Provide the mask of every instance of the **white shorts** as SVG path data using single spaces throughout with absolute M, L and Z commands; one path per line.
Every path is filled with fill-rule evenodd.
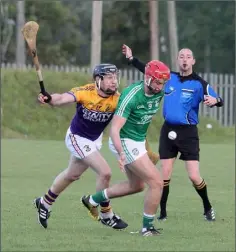
M 141 142 L 135 141 L 131 139 L 127 139 L 121 139 L 122 146 L 126 156 L 126 160 L 125 164 L 129 164 L 133 162 L 145 154 L 147 151 L 145 147 L 145 141 Z M 111 138 L 109 138 L 109 146 L 110 150 L 114 153 L 117 158 L 118 160 L 119 158 L 119 157 L 118 153 L 115 148 L 112 142 Z
M 94 141 L 92 141 L 86 138 L 82 137 L 81 137 L 78 135 L 72 134 L 70 128 L 67 131 L 65 139 L 65 143 L 71 154 L 76 157 L 80 159 L 82 159 L 89 155 L 95 151 L 100 150 L 102 146 L 102 138 L 103 132 L 99 137 L 99 138 Z

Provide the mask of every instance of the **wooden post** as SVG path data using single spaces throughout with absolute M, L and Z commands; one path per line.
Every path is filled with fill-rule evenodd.
M 91 44 L 91 56 L 90 61 L 91 69 L 93 69 L 95 65 L 101 63 L 101 43 L 102 23 L 102 11 L 103 1 L 93 1 L 92 20 L 92 25 Z
M 155 59 L 158 60 L 159 58 L 159 34 L 158 15 L 158 1 L 149 0 L 149 18 L 150 36 L 150 47 L 151 51 L 150 56 L 151 56 L 151 60 Z

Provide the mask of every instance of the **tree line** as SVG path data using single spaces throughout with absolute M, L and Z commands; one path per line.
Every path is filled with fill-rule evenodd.
M 179 48 L 186 47 L 191 48 L 195 55 L 197 61 L 196 66 L 196 71 L 202 72 L 235 73 L 235 48 L 234 44 L 235 18 L 235 1 L 176 1 L 176 13 L 178 41 Z M 24 6 L 25 21 L 33 20 L 39 23 L 40 27 L 38 35 L 37 45 L 41 63 L 46 64 L 90 66 L 91 42 L 91 24 L 92 16 L 97 14 L 92 12 L 92 1 L 72 1 L 68 0 L 56 1 L 28 1 L 26 0 Z M 101 43 L 102 52 L 101 57 L 101 61 L 115 63 L 118 67 L 123 68 L 128 66 L 121 52 L 121 47 L 123 43 L 129 45 L 133 50 L 134 55 L 145 61 L 150 60 L 150 31 L 149 6 L 148 1 L 103 1 L 103 9 Z M 5 48 L 4 56 L 1 61 L 8 62 L 14 62 L 16 59 L 17 37 L 17 5 L 15 1 L 2 1 L 1 16 L 1 41 Z M 171 63 L 170 47 L 171 45 L 170 36 L 168 30 L 168 21 L 167 5 L 165 1 L 160 1 L 158 4 L 158 28 L 159 59 L 169 64 Z M 27 56 L 26 61 L 30 63 L 31 59 Z

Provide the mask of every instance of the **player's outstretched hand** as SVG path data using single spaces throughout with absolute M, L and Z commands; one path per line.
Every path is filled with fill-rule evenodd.
M 122 172 L 125 172 L 125 163 L 126 157 L 124 152 L 121 152 L 120 155 L 119 162 L 119 166 Z
M 126 57 L 127 58 L 129 59 L 133 57 L 131 48 L 124 44 L 122 46 L 122 52 Z
M 51 99 L 51 97 L 48 93 L 44 95 L 41 93 L 39 93 L 38 97 L 38 101 L 42 104 L 49 103 Z

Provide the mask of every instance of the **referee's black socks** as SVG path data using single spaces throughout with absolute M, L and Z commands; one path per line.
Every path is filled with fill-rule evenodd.
M 163 188 L 162 197 L 160 203 L 161 210 L 160 215 L 164 217 L 166 217 L 167 216 L 166 207 L 168 197 L 169 193 L 169 186 L 170 180 L 163 180 L 164 184 Z
M 212 207 L 209 201 L 207 191 L 207 186 L 204 180 L 204 178 L 201 183 L 198 185 L 193 184 L 193 185 L 195 188 L 197 192 L 200 196 L 202 199 L 205 213 L 209 211 L 211 208 Z

